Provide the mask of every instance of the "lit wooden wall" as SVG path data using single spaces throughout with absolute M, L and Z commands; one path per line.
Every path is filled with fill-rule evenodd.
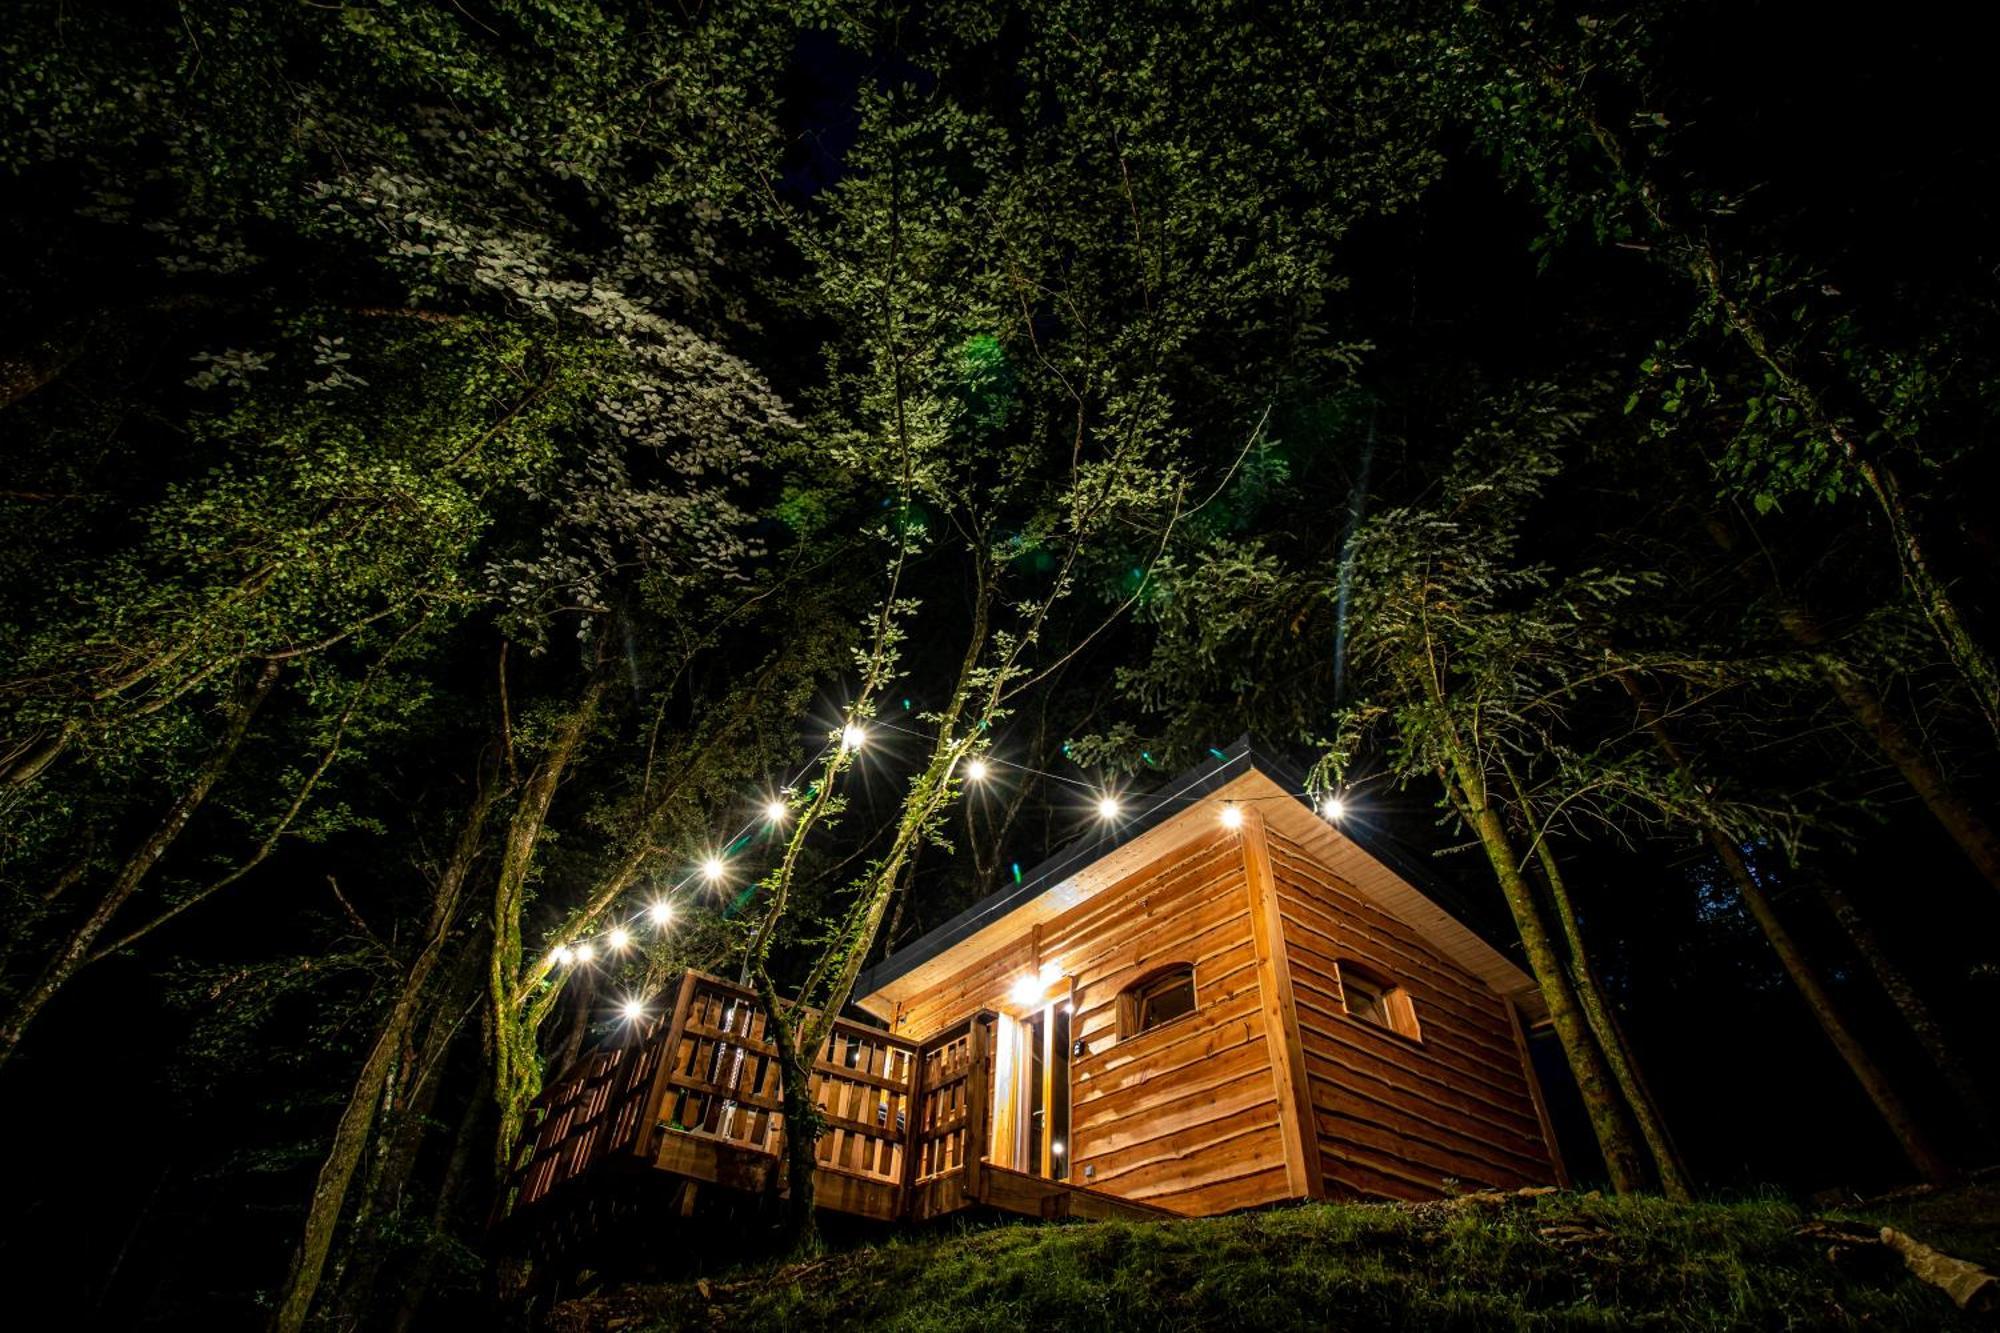
M 1073 988 L 1074 1030 L 1089 1050 L 1072 1063 L 1071 1182 L 1190 1214 L 1209 1214 L 1291 1197 L 1263 1013 L 1244 868 L 1236 836 L 1219 831 L 1189 848 L 1179 850 L 905 1002 L 896 1031 L 918 1039 L 977 1008 L 1014 1009 L 1008 995 L 1016 979 L 1054 961 Z M 1196 1012 L 1120 1043 L 1116 1038 L 1116 997 L 1127 985 L 1160 967 L 1180 961 L 1195 966 Z
M 1253 812 L 1241 832 L 1220 829 L 1170 853 L 905 999 L 896 1009 L 895 1032 L 919 1041 L 982 1008 L 1018 1013 L 1010 993 L 1018 980 L 1054 963 L 1074 1006 L 1074 1032 L 1088 1047 L 1072 1064 L 1071 1182 L 1189 1214 L 1205 1215 L 1305 1196 L 1423 1198 L 1442 1194 L 1444 1178 L 1502 1187 L 1554 1179 L 1506 1001 L 1404 924 L 1371 904 Z M 1196 1010 L 1149 1032 L 1117 1040 L 1117 995 L 1132 983 L 1173 962 L 1195 967 Z M 1423 1027 L 1418 1043 L 1344 1013 L 1335 964 L 1355 960 L 1409 989 Z
M 1269 839 L 1311 1111 L 1325 1189 L 1334 1196 L 1437 1197 L 1444 1178 L 1498 1187 L 1553 1183 L 1555 1175 L 1506 1000 L 1442 956 L 1405 923 L 1381 911 L 1320 866 L 1294 842 L 1272 829 Z M 1408 988 L 1422 1031 L 1417 1042 L 1344 1013 L 1337 972 L 1344 958 Z

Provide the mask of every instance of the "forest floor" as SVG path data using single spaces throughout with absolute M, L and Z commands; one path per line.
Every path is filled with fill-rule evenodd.
M 2000 1183 L 1815 1213 L 1777 1199 L 1689 1204 L 1591 1194 L 1477 1195 L 1429 1204 L 1312 1204 L 1218 1218 L 1146 1223 L 1013 1223 L 906 1234 L 798 1264 L 750 1266 L 697 1281 L 621 1287 L 556 1305 L 543 1325 L 553 1333 L 651 1333 L 682 1329 L 878 1329 L 978 1333 L 1007 1329 L 1142 1329 L 1150 1333 L 1219 1329 L 1462 1330 L 1993 1329 L 2000 1293 L 1989 1283 L 1974 1304 L 1989 1306 L 1985 1315 L 1961 1311 L 1946 1292 L 1913 1276 L 1903 1258 L 1876 1238 L 1885 1224 L 1960 1258 L 2000 1272 Z

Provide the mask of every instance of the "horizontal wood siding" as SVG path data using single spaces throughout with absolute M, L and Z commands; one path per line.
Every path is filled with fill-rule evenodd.
M 1276 1095 L 1259 1001 L 1255 951 L 1241 848 L 1237 836 L 1219 831 L 980 958 L 900 1006 L 896 1033 L 921 1041 L 982 1007 L 1013 1012 L 1009 992 L 1017 979 L 1052 961 L 1073 986 L 1072 1036 L 1087 1043 L 1088 1053 L 1072 1060 L 1071 1182 L 1189 1214 L 1209 1214 L 1283 1199 L 1288 1194 Z M 1195 967 L 1196 1011 L 1122 1043 L 1117 1036 L 1117 997 L 1127 986 L 1158 967 L 1183 961 Z
M 1407 1199 L 1437 1197 L 1449 1177 L 1469 1185 L 1508 1187 L 1552 1182 L 1555 1177 L 1504 999 L 1425 942 L 1416 931 L 1363 898 L 1275 829 L 1270 846 L 1323 1174 L 1329 1195 Z M 1420 1042 L 1345 1013 L 1338 974 L 1340 960 L 1354 961 L 1408 989 L 1421 1026 Z

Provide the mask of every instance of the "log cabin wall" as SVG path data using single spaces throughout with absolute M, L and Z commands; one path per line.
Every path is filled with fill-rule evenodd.
M 1446 958 L 1406 924 L 1378 908 L 1321 865 L 1297 843 L 1272 828 L 1268 840 L 1305 1077 L 1324 1190 L 1333 1197 L 1432 1198 L 1444 1193 L 1444 1180 L 1508 1188 L 1557 1180 L 1506 999 Z M 1343 960 L 1406 989 L 1421 1035 L 1414 1039 L 1346 1012 L 1340 974 Z
M 1073 1033 L 1088 1049 L 1071 1062 L 1070 1182 L 1192 1215 L 1207 1215 L 1298 1196 L 1296 1165 L 1288 1167 L 1240 837 L 1220 830 L 1157 861 L 904 1001 L 897 1013 L 896 1032 L 919 1041 L 981 1007 L 1012 1012 L 1009 993 L 1017 979 L 1053 962 L 1072 989 Z M 1193 964 L 1196 999 L 1195 1011 L 1120 1042 L 1117 1033 L 1118 996 L 1131 984 L 1172 963 Z

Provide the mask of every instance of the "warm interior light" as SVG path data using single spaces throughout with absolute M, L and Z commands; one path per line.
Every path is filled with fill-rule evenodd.
M 765 805 L 765 816 L 771 823 L 782 823 L 789 817 L 789 807 L 783 800 L 774 798 Z
M 587 963 L 593 960 L 595 956 L 595 947 L 588 943 L 584 943 L 575 947 L 574 954 L 577 961 Z
M 967 765 L 965 771 L 966 778 L 971 781 L 982 781 L 988 777 L 990 771 L 987 762 L 982 759 L 973 759 Z
M 721 879 L 725 872 L 725 867 L 723 862 L 720 858 L 712 856 L 705 859 L 702 864 L 701 869 L 704 878 L 712 882 Z
M 654 901 L 648 908 L 649 919 L 657 926 L 665 926 L 671 922 L 673 915 L 673 906 L 667 901 L 663 899 Z
M 609 948 L 614 951 L 621 951 L 628 947 L 631 941 L 630 933 L 625 929 L 621 927 L 612 929 L 607 935 L 606 941 Z
M 867 733 L 860 725 L 851 723 L 843 727 L 841 735 L 841 746 L 843 750 L 855 750 L 860 748 L 867 739 Z
M 1108 820 L 1117 818 L 1120 812 L 1120 804 L 1114 796 L 1106 795 L 1098 800 L 1096 806 L 1097 812 L 1100 818 Z
M 1242 826 L 1244 819 L 1243 811 L 1239 806 L 1232 802 L 1224 805 L 1220 815 L 1221 824 L 1228 829 L 1237 829 Z
M 623 1017 L 628 1021 L 636 1021 L 644 1017 L 645 1013 L 644 1002 L 636 998 L 626 1000 L 622 1007 Z
M 1321 812 L 1326 819 L 1337 822 L 1342 819 L 1345 813 L 1346 807 L 1343 799 L 1336 795 L 1329 795 L 1322 803 Z

